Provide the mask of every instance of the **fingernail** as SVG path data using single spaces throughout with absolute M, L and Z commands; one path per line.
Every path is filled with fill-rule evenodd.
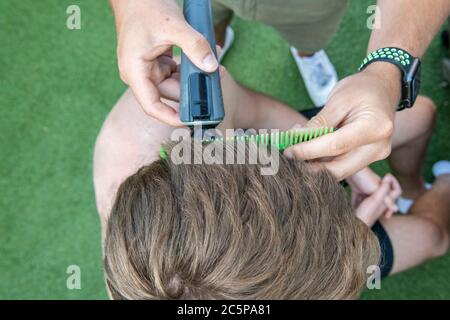
M 218 67 L 218 63 L 215 57 L 210 53 L 210 54 L 205 57 L 203 61 L 203 65 L 205 69 L 210 70 L 214 70 Z
M 285 150 L 284 152 L 284 156 L 289 159 L 293 159 L 294 156 L 292 151 L 288 149 L 289 150 Z
M 295 124 L 291 129 L 292 130 L 296 130 L 304 128 L 303 127 L 303 126 L 299 124 Z
M 226 71 L 226 70 L 224 66 L 220 65 L 219 68 L 219 72 L 222 77 L 225 73 Z

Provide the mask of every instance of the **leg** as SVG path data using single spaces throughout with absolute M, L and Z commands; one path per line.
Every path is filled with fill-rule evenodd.
M 417 265 L 431 258 L 445 254 L 449 248 L 450 230 L 450 175 L 446 174 L 438 177 L 432 189 L 428 191 L 417 199 L 412 207 L 408 216 L 396 216 L 389 219 L 385 219 L 381 221 L 391 240 L 394 252 L 394 265 L 390 274 L 400 272 Z
M 395 176 L 401 184 L 404 197 L 414 199 L 425 192 L 424 183 L 421 172 L 423 162 L 425 155 L 428 142 L 432 134 L 434 126 L 436 112 L 436 108 L 432 100 L 422 96 L 419 96 L 414 107 L 410 109 L 399 112 L 396 117 L 395 124 L 392 155 L 389 158 L 389 163 Z
M 303 126 L 308 120 L 296 111 L 279 101 L 262 93 L 257 92 L 243 86 L 238 83 L 224 70 L 221 75 L 222 87 L 226 116 L 219 129 L 231 128 L 254 129 L 271 129 L 288 130 L 297 125 Z

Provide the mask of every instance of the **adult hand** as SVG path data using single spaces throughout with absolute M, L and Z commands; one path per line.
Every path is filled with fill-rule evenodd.
M 330 95 L 328 102 L 321 112 L 307 123 L 305 127 L 330 127 L 339 128 L 336 132 L 311 141 L 293 146 L 285 151 L 286 157 L 294 157 L 307 160 L 317 160 L 316 165 L 325 167 L 341 180 L 355 173 L 371 163 L 385 158 L 390 154 L 392 139 L 395 110 L 400 98 L 400 72 L 396 67 L 387 63 L 373 63 L 363 71 L 341 80 Z
M 177 111 L 160 100 L 167 94 L 158 85 L 171 76 L 178 68 L 172 57 L 172 49 L 173 45 L 179 46 L 195 65 L 206 72 L 213 72 L 218 68 L 218 62 L 206 39 L 186 22 L 181 11 L 173 0 L 110 0 L 112 6 L 115 13 L 118 38 L 118 62 L 121 79 L 128 84 L 145 112 L 149 115 L 163 122 L 173 126 L 182 126 L 179 116 Z

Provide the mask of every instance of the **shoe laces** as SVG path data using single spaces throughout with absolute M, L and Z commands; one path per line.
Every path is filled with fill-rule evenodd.
M 311 80 L 318 84 L 321 87 L 325 87 L 329 83 L 332 78 L 332 74 L 328 73 L 326 67 L 325 67 L 320 59 L 316 58 L 313 62 L 312 72 L 310 76 Z

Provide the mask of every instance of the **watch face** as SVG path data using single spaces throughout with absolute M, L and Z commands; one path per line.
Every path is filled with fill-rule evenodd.
M 420 91 L 421 85 L 421 65 L 420 60 L 416 58 L 413 62 L 410 69 L 406 75 L 404 81 L 402 93 L 403 99 L 403 107 L 409 108 L 413 106 Z
M 402 71 L 402 83 L 401 90 L 402 95 L 399 110 L 412 107 L 413 106 L 420 91 L 421 85 L 421 63 L 420 59 L 414 57 L 403 50 L 396 48 L 382 48 L 384 49 L 379 49 L 369 54 L 363 62 L 359 69 L 360 71 L 369 65 L 374 62 L 381 61 L 391 63 L 397 66 Z M 399 53 L 405 55 L 399 56 Z
M 411 96 L 411 108 L 415 101 L 420 92 L 421 86 L 421 71 L 420 60 L 415 75 L 413 79 L 412 85 Z

